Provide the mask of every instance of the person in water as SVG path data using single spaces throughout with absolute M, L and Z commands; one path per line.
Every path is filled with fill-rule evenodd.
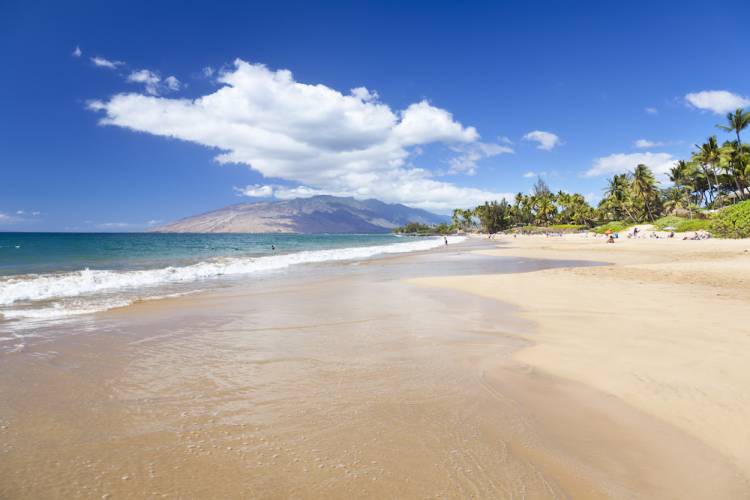
M 271 245 L 272 251 L 275 251 L 275 245 L 271 244 L 273 245 Z

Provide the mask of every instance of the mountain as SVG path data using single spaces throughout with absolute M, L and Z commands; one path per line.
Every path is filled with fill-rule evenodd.
M 388 233 L 395 227 L 411 222 L 417 222 L 425 224 L 435 224 L 447 221 L 447 217 L 399 204 L 388 204 L 374 199 L 362 200 L 346 197 L 316 196 L 310 198 L 237 204 L 220 209 L 189 217 L 151 229 L 154 232 L 237 233 L 301 233 L 305 234 L 328 233 Z

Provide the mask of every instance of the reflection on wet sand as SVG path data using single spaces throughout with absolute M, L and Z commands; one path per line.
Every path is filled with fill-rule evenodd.
M 554 265 L 476 256 L 456 247 L 431 253 L 313 269 L 305 276 L 280 278 L 260 286 L 238 284 L 218 292 L 139 305 L 97 316 L 91 333 L 58 336 L 0 360 L 1 425 L 0 498 L 140 498 L 151 495 L 184 498 L 388 498 L 645 497 L 704 498 L 707 493 L 737 494 L 742 484 L 722 457 L 695 440 L 616 401 L 586 388 L 551 378 L 513 363 L 508 355 L 528 344 L 529 324 L 515 318 L 513 308 L 458 292 L 405 285 L 400 278 L 418 275 L 497 271 Z

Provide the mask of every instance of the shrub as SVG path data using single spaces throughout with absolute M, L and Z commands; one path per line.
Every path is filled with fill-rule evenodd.
M 675 231 L 679 232 L 698 231 L 703 230 L 707 231 L 711 231 L 711 225 L 712 221 L 708 219 L 685 219 L 679 223 L 675 227 Z
M 654 223 L 655 227 L 660 230 L 664 230 L 667 228 L 672 228 L 677 232 L 683 232 L 705 230 L 710 230 L 710 221 L 707 219 L 702 219 L 696 218 L 692 219 L 671 215 L 657 219 Z
M 663 230 L 668 227 L 672 227 L 676 228 L 678 225 L 686 220 L 685 218 L 673 215 L 668 215 L 670 216 L 665 216 L 658 219 L 653 223 L 656 229 Z
M 746 238 L 750 237 L 750 200 L 748 200 L 728 207 L 722 210 L 711 220 L 710 229 L 713 234 L 720 237 L 731 238 Z

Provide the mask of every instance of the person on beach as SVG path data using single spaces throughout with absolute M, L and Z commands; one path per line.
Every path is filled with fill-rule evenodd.
M 275 245 L 271 244 L 273 245 L 271 245 L 272 251 L 275 251 Z
M 448 243 L 447 236 L 444 236 L 444 243 L 447 247 Z
M 607 240 L 608 245 L 610 243 L 614 244 L 615 242 L 614 236 L 611 234 L 610 234 Z

